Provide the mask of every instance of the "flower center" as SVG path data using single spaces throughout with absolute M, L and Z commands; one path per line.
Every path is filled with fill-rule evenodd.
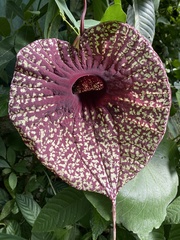
M 103 89 L 104 89 L 105 85 L 104 82 L 99 76 L 87 75 L 88 76 L 84 76 L 80 78 L 76 81 L 72 87 L 72 91 L 74 94 L 78 94 L 88 92 L 95 91 L 99 91 Z

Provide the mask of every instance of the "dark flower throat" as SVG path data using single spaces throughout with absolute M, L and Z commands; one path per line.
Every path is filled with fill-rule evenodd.
M 80 78 L 76 81 L 72 87 L 72 90 L 73 94 L 79 94 L 89 92 L 93 92 L 102 90 L 106 87 L 105 86 L 103 79 L 98 76 L 88 75 Z

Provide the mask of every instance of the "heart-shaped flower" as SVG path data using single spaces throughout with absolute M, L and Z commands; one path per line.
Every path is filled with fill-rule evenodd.
M 147 40 L 143 37 L 131 26 L 115 22 L 106 22 L 86 30 L 80 38 L 79 50 L 72 46 L 67 42 L 56 39 L 50 39 L 38 40 L 25 47 L 18 53 L 16 66 L 10 92 L 9 115 L 18 131 L 29 148 L 34 151 L 43 164 L 68 183 L 74 187 L 83 190 L 93 191 L 104 194 L 114 201 L 120 188 L 143 168 L 153 155 L 164 134 L 170 108 L 170 89 L 165 71 L 162 62 Z

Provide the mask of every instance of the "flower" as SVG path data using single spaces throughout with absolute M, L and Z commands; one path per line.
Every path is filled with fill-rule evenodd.
M 25 47 L 18 53 L 14 76 L 11 85 L 9 109 L 9 116 L 28 147 L 34 151 L 43 164 L 72 186 L 82 190 L 94 191 L 105 195 L 114 201 L 120 188 L 140 171 L 152 157 L 165 132 L 171 103 L 170 89 L 164 67 L 160 59 L 147 40 L 143 37 L 132 27 L 127 24 L 115 22 L 106 22 L 86 30 L 80 38 L 79 50 L 72 46 L 67 42 L 56 39 L 42 39 L 34 42 Z

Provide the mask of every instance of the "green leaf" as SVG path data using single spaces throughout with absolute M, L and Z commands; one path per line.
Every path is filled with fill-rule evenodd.
M 179 240 L 180 238 L 180 224 L 176 224 L 178 225 L 172 225 L 170 231 L 168 240 Z
M 15 162 L 16 158 L 16 154 L 12 147 L 9 147 L 7 150 L 7 160 L 11 166 L 13 166 Z
M 8 180 L 10 188 L 13 190 L 16 188 L 17 184 L 17 177 L 15 173 L 13 172 L 11 173 L 10 174 Z
M 0 135 L 0 156 L 4 158 L 5 160 L 6 156 L 6 148 L 2 138 L 1 137 Z
M 91 227 L 92 231 L 93 240 L 96 240 L 100 234 L 102 234 L 104 230 L 108 227 L 109 223 L 110 222 L 108 222 L 99 214 L 95 208 L 92 211 Z
M 154 4 L 153 0 L 133 0 L 133 7 L 129 6 L 127 16 L 128 14 L 127 23 L 133 26 L 145 37 L 152 43 L 153 41 L 154 36 L 155 32 L 155 13 Z
M 165 221 L 168 224 L 180 224 L 180 196 L 178 197 L 168 206 L 167 211 L 167 215 Z
M 15 220 L 11 220 L 10 222 L 9 220 L 6 228 L 6 233 L 9 234 L 10 234 L 14 236 L 15 235 L 20 236 L 21 234 L 20 224 L 16 221 Z
M 174 198 L 176 196 L 178 183 L 178 177 L 175 169 L 176 165 L 174 161 L 176 157 L 176 146 L 172 141 L 164 139 L 159 146 L 154 156 L 148 164 L 143 170 L 139 172 L 137 176 L 122 187 L 117 197 L 117 223 L 121 223 L 130 231 L 132 231 L 137 234 L 142 239 L 146 239 L 153 228 L 158 228 L 164 220 L 166 215 L 166 209 L 169 204 Z
M 9 234 L 0 233 L 0 240 L 27 240 L 23 238 L 22 238 L 18 236 L 9 235 Z
M 110 198 L 109 200 L 106 196 L 93 192 L 86 192 L 84 193 L 89 202 L 91 203 L 98 212 L 106 221 L 110 221 L 112 217 L 111 216 L 112 202 L 111 204 Z
M 13 50 L 14 46 L 14 36 L 10 36 L 12 37 L 8 37 L 0 42 L 0 70 L 15 57 L 15 54 Z
M 17 194 L 16 196 L 16 200 L 18 207 L 19 207 L 22 214 L 28 223 L 29 223 L 32 227 L 34 223 L 41 210 L 41 209 L 37 202 L 31 197 L 29 195 Z
M 2 170 L 3 174 L 3 175 L 7 175 L 11 173 L 12 172 L 11 168 L 5 168 Z M 9 184 L 8 186 L 9 188 L 7 189 L 11 190 L 13 189 L 10 189 Z M 6 178 L 5 180 L 7 180 Z
M 13 210 L 14 203 L 14 199 L 7 201 L 2 210 L 0 216 L 0 221 L 7 217 L 11 212 L 12 208 Z
M 59 10 L 57 6 L 57 5 L 54 0 L 50 0 L 48 4 L 48 8 L 45 21 L 44 32 L 44 36 L 45 38 L 58 37 L 58 30 L 60 25 L 60 21 Z
M 61 14 L 64 15 L 64 12 L 73 24 L 74 26 L 74 27 L 78 29 L 78 25 L 76 20 L 69 9 L 68 8 L 65 0 L 55 0 L 56 3 L 58 7 Z
M 160 0 L 156 0 L 152 1 L 154 2 L 155 11 L 158 11 L 160 2 Z
M 33 227 L 33 232 L 49 232 L 54 230 L 58 228 L 62 228 L 66 226 L 66 225 L 70 225 L 73 224 L 83 217 L 88 212 L 90 205 L 88 201 L 86 199 L 82 191 L 79 191 L 75 189 L 71 188 L 68 188 L 64 189 L 59 193 L 51 199 L 48 202 L 45 206 L 41 211 Z
M 10 168 L 10 165 L 4 160 L 0 159 L 0 168 Z
M 13 166 L 13 168 L 16 172 L 21 173 L 27 173 L 28 171 L 27 166 L 27 162 L 25 160 L 21 160 L 23 161 L 20 161 Z
M 94 26 L 98 25 L 100 22 L 92 19 L 88 19 L 84 20 L 84 28 L 87 29 Z M 80 28 L 80 21 L 77 21 L 77 22 Z
M 10 35 L 11 30 L 10 25 L 7 19 L 8 18 L 2 17 L 0 17 L 0 27 L 1 25 L 0 30 L 0 35 L 3 35 L 1 36 L 6 37 Z
M 120 3 L 118 4 L 114 4 L 108 7 L 103 16 L 101 20 L 101 22 L 112 21 L 117 21 L 124 22 L 125 24 L 126 20 L 126 15 L 122 8 Z
M 35 34 L 32 26 L 22 26 L 17 32 L 15 39 L 15 49 L 17 53 L 21 48 L 22 48 L 28 44 L 34 41 L 35 39 Z

